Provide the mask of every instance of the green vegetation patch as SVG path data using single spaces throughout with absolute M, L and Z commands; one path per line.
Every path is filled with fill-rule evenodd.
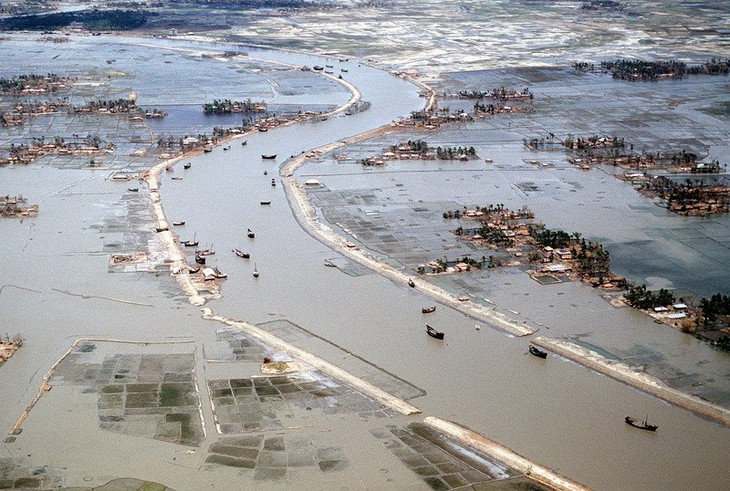
M 195 405 L 195 397 L 191 392 L 195 389 L 189 384 L 162 383 L 160 389 L 160 407 L 173 407 Z
M 51 30 L 64 28 L 73 23 L 81 23 L 85 29 L 93 31 L 114 30 L 129 30 L 141 27 L 146 23 L 149 13 L 143 11 L 121 10 L 100 10 L 95 9 L 86 11 L 17 16 L 10 17 L 0 20 L 0 29 L 7 30 Z
M 109 385 L 105 386 L 101 389 L 101 393 L 110 394 L 120 393 L 124 391 L 124 386 L 119 384 L 112 384 L 114 385 Z

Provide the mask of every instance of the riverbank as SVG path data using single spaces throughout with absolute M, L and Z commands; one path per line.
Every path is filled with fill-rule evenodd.
M 508 448 L 485 437 L 452 422 L 433 417 L 428 417 L 423 420 L 427 425 L 452 437 L 463 443 L 520 472 L 530 479 L 551 489 L 569 491 L 585 491 L 589 489 L 581 484 L 566 478 L 550 470 L 546 467 L 529 460 Z
M 533 344 L 549 350 L 559 355 L 584 366 L 663 400 L 712 419 L 730 427 L 730 410 L 724 408 L 667 386 L 659 379 L 638 371 L 621 362 L 607 359 L 594 351 L 581 347 L 567 341 L 539 337 L 532 340 Z

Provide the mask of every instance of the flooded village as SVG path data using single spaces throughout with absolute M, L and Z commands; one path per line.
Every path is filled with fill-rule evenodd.
M 714 36 L 719 24 L 703 13 L 702 29 L 670 30 L 644 5 L 524 3 L 462 6 L 459 10 L 428 0 L 400 5 L 240 6 L 148 5 L 126 16 L 122 6 L 12 16 L 2 19 L 0 99 L 0 232 L 3 236 L 0 295 L 5 335 L 0 337 L 0 488 L 49 489 L 353 488 L 372 489 L 716 489 L 730 484 L 726 466 L 730 414 L 728 270 L 729 263 L 727 64 Z M 696 25 L 685 6 L 666 6 L 677 22 Z M 607 36 L 606 15 L 619 38 Z

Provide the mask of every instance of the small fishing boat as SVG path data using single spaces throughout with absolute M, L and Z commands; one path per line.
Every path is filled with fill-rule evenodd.
M 254 232 L 249 228 L 248 230 L 247 228 L 247 237 L 250 238 L 254 238 L 255 236 Z
M 264 170 L 263 173 L 263 175 L 268 175 L 268 174 L 267 170 Z
M 250 258 L 250 253 L 248 253 L 244 252 L 237 248 L 233 250 L 235 254 L 239 257 L 247 259 Z
M 324 264 L 325 266 L 330 267 L 337 267 L 331 260 L 325 259 Z
M 332 68 L 335 66 L 333 65 L 326 65 L 327 68 Z
M 346 73 L 348 72 L 348 69 L 346 69 L 342 68 L 341 71 L 341 72 Z
M 276 159 L 277 155 L 278 154 L 265 155 L 267 154 L 262 154 L 261 157 L 263 159 L 271 160 Z
M 172 224 L 174 226 L 181 226 L 185 225 L 186 222 L 184 221 L 173 221 Z
M 657 431 L 658 425 L 649 424 L 647 420 L 648 418 L 642 421 L 631 417 L 626 415 L 625 422 L 630 425 L 637 428 L 648 431 Z
M 192 240 L 182 241 L 181 244 L 186 247 L 196 247 L 200 244 L 198 240 L 197 242 L 196 233 L 194 233 L 194 237 Z
M 253 275 L 256 279 L 257 278 L 259 277 L 259 273 L 256 267 L 256 264 L 254 268 Z
M 190 274 L 194 274 L 200 271 L 200 267 L 198 266 L 194 267 L 188 266 L 188 271 Z
M 223 279 L 227 278 L 227 274 L 226 274 L 222 272 L 216 267 L 213 268 L 215 278 L 222 279 Z
M 195 250 L 196 254 L 198 254 L 203 257 L 208 256 L 216 254 L 215 253 L 212 247 L 212 245 L 211 243 L 211 247 L 203 250 Z
M 213 147 L 210 145 L 208 145 L 203 149 L 204 153 L 211 153 L 213 151 Z
M 436 306 L 432 306 L 427 308 L 422 308 L 422 313 L 425 314 L 434 312 L 436 310 Z
M 268 130 L 268 128 L 264 127 L 259 127 L 257 128 L 259 132 L 267 132 Z
M 260 201 L 260 205 L 270 205 L 271 203 L 271 201 Z
M 547 357 L 547 352 L 544 351 L 532 345 L 529 345 L 529 353 L 540 358 L 546 359 Z
M 230 150 L 231 146 L 230 148 L 230 145 L 226 147 L 223 147 L 223 150 L 226 151 Z
M 139 188 L 135 187 L 133 188 L 128 188 L 126 189 L 130 192 L 138 192 L 139 190 Z
M 411 279 L 408 280 L 408 285 L 413 288 L 416 286 L 414 281 Z
M 274 178 L 272 178 L 271 183 L 272 187 L 275 187 L 276 186 L 276 182 Z
M 317 71 L 321 71 L 325 68 L 323 67 L 318 65 L 314 65 L 316 66 L 313 66 L 313 70 Z
M 195 261 L 197 264 L 204 265 L 206 264 L 206 258 L 201 256 L 200 255 L 196 253 L 195 257 Z
M 167 227 L 156 227 L 156 232 L 159 233 L 164 232 L 169 230 L 169 228 Z
M 190 169 L 192 164 L 193 163 L 187 163 L 185 164 L 184 164 L 183 168 L 186 169 Z
M 241 144 L 242 146 L 246 146 L 247 145 L 247 141 L 243 141 Z
M 444 333 L 438 331 L 432 327 L 427 324 L 426 325 L 426 330 L 428 335 L 436 339 L 443 340 L 444 338 Z
M 174 176 L 170 178 L 173 180 L 181 180 L 184 178 L 180 176 Z

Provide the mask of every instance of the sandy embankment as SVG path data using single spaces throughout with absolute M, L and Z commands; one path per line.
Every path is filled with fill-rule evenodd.
M 247 322 L 215 315 L 210 308 L 201 308 L 202 317 L 207 320 L 218 321 L 228 326 L 236 328 L 267 345 L 290 356 L 298 361 L 306 364 L 344 383 L 370 397 L 386 407 L 405 415 L 421 413 L 419 409 L 371 384 L 322 359 L 284 341 L 274 335 Z
M 553 472 L 544 466 L 533 462 L 518 454 L 510 449 L 491 440 L 479 434 L 451 422 L 432 417 L 424 418 L 424 423 L 435 429 L 453 437 L 465 444 L 501 463 L 522 473 L 528 478 L 552 489 L 571 491 L 584 491 L 590 489 L 578 483 Z
M 608 376 L 668 402 L 710 418 L 730 427 L 730 410 L 667 386 L 657 378 L 636 370 L 622 362 L 608 359 L 593 351 L 564 340 L 559 340 L 540 337 L 533 340 L 533 343 L 593 370 Z

